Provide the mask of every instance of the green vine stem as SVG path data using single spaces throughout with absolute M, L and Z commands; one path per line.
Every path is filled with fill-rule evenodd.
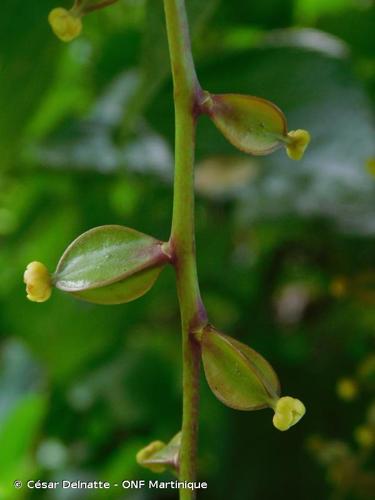
M 194 481 L 196 477 L 196 466 L 198 427 L 200 359 L 200 347 L 195 338 L 195 333 L 203 328 L 207 322 L 206 314 L 200 295 L 196 264 L 194 218 L 194 158 L 197 98 L 201 92 L 195 71 L 191 51 L 187 18 L 184 0 L 164 0 L 164 5 L 174 88 L 175 120 L 175 171 L 172 228 L 170 242 L 173 251 L 182 326 L 183 356 L 183 404 L 182 439 L 180 452 L 179 479 L 183 481 Z M 180 489 L 180 500 L 189 500 L 195 498 L 194 490 Z
M 102 9 L 111 5 L 117 2 L 119 0 L 104 0 L 102 1 L 92 5 L 89 5 L 84 8 L 84 12 L 87 13 L 94 12 L 94 11 Z

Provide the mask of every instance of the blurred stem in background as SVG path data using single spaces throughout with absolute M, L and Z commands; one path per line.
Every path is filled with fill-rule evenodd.
M 196 459 L 197 451 L 200 361 L 200 347 L 194 336 L 195 332 L 203 328 L 207 321 L 206 314 L 200 296 L 195 256 L 194 211 L 194 176 L 193 172 L 195 140 L 195 102 L 200 90 L 195 71 L 191 51 L 187 18 L 184 0 L 164 0 L 168 39 L 174 86 L 175 118 L 175 172 L 172 229 L 170 242 L 175 258 L 175 264 L 182 325 L 183 345 L 183 409 L 182 438 L 180 454 L 179 477 L 181 481 L 194 481 L 196 476 Z M 180 489 L 180 499 L 188 500 L 195 497 L 195 491 Z

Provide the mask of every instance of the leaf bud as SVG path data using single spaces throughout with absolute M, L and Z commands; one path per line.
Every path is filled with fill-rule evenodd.
M 161 441 L 154 441 L 139 451 L 136 456 L 136 460 L 138 464 L 146 468 L 147 468 L 156 473 L 163 473 L 166 469 L 166 465 L 162 464 L 154 463 L 152 460 L 153 456 L 164 448 L 167 445 Z
M 154 441 L 137 453 L 136 458 L 138 464 L 157 473 L 162 473 L 168 468 L 175 472 L 178 472 L 179 462 L 179 458 L 181 442 L 181 432 L 179 432 L 166 444 L 161 441 Z

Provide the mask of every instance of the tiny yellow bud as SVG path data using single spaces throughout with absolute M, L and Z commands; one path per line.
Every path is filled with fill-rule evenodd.
M 39 262 L 35 261 L 28 265 L 24 274 L 24 282 L 26 285 L 27 297 L 30 301 L 37 302 L 44 302 L 50 298 L 52 290 L 52 286 L 51 277 L 45 265 Z
M 161 441 L 153 441 L 148 445 L 144 448 L 139 451 L 136 456 L 136 460 L 138 464 L 146 468 L 147 468 L 156 473 L 161 473 L 165 471 L 167 467 L 163 464 L 153 463 L 149 462 L 153 455 L 163 449 L 167 445 Z
M 48 20 L 51 27 L 56 36 L 61 40 L 65 42 L 69 42 L 78 37 L 82 30 L 82 23 L 80 15 L 74 15 L 72 12 L 60 7 L 57 8 L 55 8 L 49 13 Z
M 307 147 L 310 142 L 311 138 L 310 134 L 305 130 L 299 129 L 294 131 L 290 131 L 287 136 L 289 140 L 286 146 L 287 155 L 294 160 L 299 160 L 302 158 Z
M 342 400 L 347 401 L 351 401 L 356 398 L 356 397 L 358 393 L 358 386 L 356 382 L 352 379 L 348 378 L 341 378 L 337 383 L 336 390 L 337 394 Z
M 361 447 L 366 448 L 370 448 L 374 446 L 375 444 L 375 435 L 374 431 L 371 427 L 363 425 L 356 428 L 354 434 L 356 440 Z
M 285 431 L 295 424 L 302 418 L 306 411 L 304 404 L 298 399 L 287 396 L 279 399 L 276 404 L 275 408 L 275 413 L 273 419 L 273 424 L 277 429 L 281 431 Z

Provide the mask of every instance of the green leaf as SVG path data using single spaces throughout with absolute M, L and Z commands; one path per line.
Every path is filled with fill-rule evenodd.
M 270 406 L 271 402 L 279 396 L 280 388 L 278 379 L 274 371 L 267 361 L 254 350 L 230 337 L 220 333 L 210 327 L 204 331 L 201 341 L 203 365 L 207 381 L 212 391 L 219 400 L 229 407 L 240 410 L 256 410 Z
M 256 155 L 266 155 L 278 149 L 282 144 L 282 138 L 286 135 L 287 127 L 285 116 L 278 107 L 271 102 L 261 98 L 248 95 L 234 94 L 221 94 L 217 95 L 211 95 L 208 99 L 208 112 L 215 124 L 229 142 L 242 151 Z
M 154 238 L 129 228 L 117 225 L 109 225 L 95 228 L 84 233 L 71 243 L 59 261 L 55 275 L 55 285 L 62 290 L 73 292 L 91 289 L 118 282 L 136 273 L 159 263 L 165 263 L 166 257 L 161 248 L 162 243 Z
M 99 288 L 85 290 L 77 292 L 73 292 L 74 296 L 93 303 L 106 305 L 113 304 L 120 304 L 129 302 L 138 298 L 145 294 L 152 287 L 159 275 L 162 269 L 162 265 L 154 268 L 144 270 L 121 281 Z
M 140 232 L 122 226 L 111 225 L 101 226 L 90 230 L 78 237 L 66 250 L 59 262 L 54 277 L 54 283 L 57 288 L 72 293 L 76 296 L 94 303 L 109 304 L 116 304 L 131 301 L 147 292 L 154 283 L 162 268 L 168 260 L 168 256 L 162 251 L 162 242 Z

